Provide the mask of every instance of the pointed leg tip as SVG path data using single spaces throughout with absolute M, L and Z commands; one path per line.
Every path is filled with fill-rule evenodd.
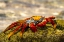
M 20 37 L 22 37 L 22 32 L 20 32 Z
M 14 33 L 15 32 L 11 32 L 10 35 L 9 33 L 7 37 L 10 38 Z
M 55 30 L 57 25 L 58 24 L 56 24 L 52 27 L 54 27 Z

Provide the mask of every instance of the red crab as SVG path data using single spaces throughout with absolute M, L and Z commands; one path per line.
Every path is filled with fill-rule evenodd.
M 5 32 L 13 28 L 14 27 L 16 27 L 16 29 L 15 29 L 11 32 L 10 33 L 9 35 L 8 33 L 8 38 L 9 38 L 20 29 L 21 29 L 20 35 L 22 36 L 22 35 L 28 26 L 33 32 L 36 32 L 37 31 L 37 27 L 43 27 L 47 25 L 45 24 L 49 22 L 53 25 L 54 29 L 56 28 L 56 24 L 53 19 L 54 19 L 56 18 L 52 16 L 47 18 L 46 18 L 42 16 L 32 16 L 32 17 L 24 19 L 25 20 L 21 20 L 14 22 L 3 31 Z

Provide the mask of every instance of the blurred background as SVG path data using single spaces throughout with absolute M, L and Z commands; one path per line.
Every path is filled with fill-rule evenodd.
M 55 16 L 57 20 L 58 19 L 64 19 L 64 0 L 0 0 L 0 31 L 2 31 L 7 27 L 13 22 L 21 19 L 26 19 L 24 18 L 30 17 L 34 15 L 38 15 L 47 17 L 51 16 Z

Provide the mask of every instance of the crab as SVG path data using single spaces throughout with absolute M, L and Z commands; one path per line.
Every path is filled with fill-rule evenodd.
M 32 32 L 36 33 L 35 32 L 37 31 L 37 27 L 45 27 L 48 22 L 52 24 L 54 29 L 56 28 L 56 23 L 54 21 L 55 17 L 53 16 L 46 18 L 42 16 L 32 16 L 32 17 L 24 19 L 25 20 L 19 20 L 15 22 L 14 22 L 10 25 L 3 31 L 4 33 L 9 30 L 15 27 L 15 29 L 11 32 L 8 34 L 8 38 L 9 38 L 20 29 L 21 29 L 20 34 L 21 38 L 23 34 L 28 27 L 32 30 Z

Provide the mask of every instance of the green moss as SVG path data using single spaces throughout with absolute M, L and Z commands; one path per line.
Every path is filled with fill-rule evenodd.
M 57 21 L 57 27 L 56 27 L 56 30 L 53 29 L 53 27 L 50 24 L 47 24 L 47 26 L 45 27 L 44 28 L 42 27 L 42 28 L 38 28 L 38 31 L 34 33 L 29 29 L 26 32 L 25 31 L 22 37 L 20 37 L 20 31 L 11 36 L 10 39 L 7 38 L 7 36 L 12 30 L 8 30 L 8 31 L 6 31 L 5 33 L 0 33 L 0 42 L 62 42 L 64 40 L 64 36 L 63 35 L 64 35 L 64 20 L 56 20 Z M 43 28 L 43 29 L 42 28 Z M 45 28 L 45 29 L 44 29 Z M 61 29 L 62 28 L 62 29 Z

